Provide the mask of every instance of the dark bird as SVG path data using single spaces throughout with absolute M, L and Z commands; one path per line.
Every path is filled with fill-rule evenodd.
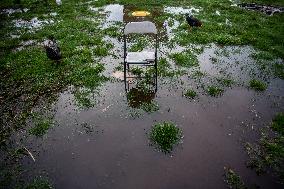
M 47 39 L 49 40 L 44 41 L 44 47 L 46 50 L 47 57 L 52 60 L 58 61 L 62 58 L 61 54 L 60 49 L 57 44 L 55 38 L 52 36 L 51 36 Z
M 189 14 L 186 14 L 186 20 L 188 24 L 192 27 L 201 27 L 202 26 L 202 22 L 200 21 L 196 18 L 194 18 L 191 14 L 189 17 Z

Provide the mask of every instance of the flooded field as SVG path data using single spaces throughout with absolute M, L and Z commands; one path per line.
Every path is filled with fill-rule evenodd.
M 24 146 L 29 153 L 20 158 L 19 162 L 24 171 L 19 177 L 25 181 L 30 181 L 36 177 L 48 178 L 55 188 L 206 188 L 228 188 L 224 174 L 226 168 L 231 168 L 240 176 L 248 188 L 279 188 L 283 187 L 274 174 L 258 174 L 246 165 L 249 158 L 246 148 L 246 143 L 256 143 L 262 135 L 262 129 L 267 127 L 276 114 L 284 111 L 284 80 L 274 75 L 274 65 L 283 65 L 283 59 L 278 57 L 262 59 L 262 51 L 249 44 L 238 45 L 234 44 L 225 45 L 212 42 L 208 43 L 185 43 L 185 37 L 201 32 L 203 28 L 194 28 L 190 31 L 182 19 L 184 14 L 188 13 L 199 16 L 205 8 L 198 6 L 158 6 L 150 9 L 151 16 L 135 18 L 130 14 L 140 8 L 133 5 L 111 4 L 102 6 L 90 5 L 91 1 L 83 4 L 89 14 L 95 14 L 101 16 L 79 15 L 76 19 L 93 22 L 103 34 L 103 44 L 89 46 L 83 43 L 74 47 L 74 52 L 91 54 L 90 68 L 104 67 L 100 77 L 108 78 L 94 88 L 74 82 L 56 93 L 55 99 L 51 102 L 42 98 L 30 109 L 31 115 L 25 120 L 26 128 L 19 128 L 11 136 L 12 146 Z M 128 84 L 134 97 L 125 88 L 123 73 L 123 27 L 126 22 L 149 20 L 155 23 L 159 32 L 158 37 L 159 41 L 158 56 L 159 61 L 157 83 L 151 85 L 151 93 L 144 93 L 138 84 L 144 80 L 137 78 L 131 79 Z M 170 153 L 164 153 L 152 144 L 149 135 L 154 124 L 166 121 L 172 122 L 183 131 L 181 140 Z M 54 13 L 45 19 L 12 20 L 15 27 L 35 31 L 47 25 L 59 23 L 55 17 L 63 13 Z M 130 41 L 128 48 L 137 51 L 153 48 L 154 44 L 149 37 L 134 36 Z M 43 118 L 51 126 L 40 136 L 32 135 L 31 129 L 37 125 L 36 116 Z M 21 42 L 13 51 L 20 53 L 31 47 L 42 48 L 41 40 L 32 39 Z M 134 76 L 152 73 L 151 70 L 143 69 L 134 66 L 129 74 Z M 217 27 L 235 27 L 233 18 L 222 18 Z M 6 9 L 1 12 L 9 16 L 30 11 L 29 9 Z M 97 56 L 96 48 L 110 47 L 103 56 Z M 254 80 L 265 86 L 263 90 L 252 85 Z M 223 13 L 221 10 L 213 10 L 214 16 L 221 17 Z M 203 26 L 211 21 L 202 18 Z M 192 97 L 187 95 L 187 91 L 194 91 Z M 56 1 L 60 6 L 64 6 L 64 1 Z M 63 55 L 69 49 L 63 47 Z M 17 33 L 11 35 L 22 35 Z

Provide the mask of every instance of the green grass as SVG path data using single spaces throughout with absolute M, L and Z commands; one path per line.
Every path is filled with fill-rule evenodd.
M 284 64 L 276 63 L 278 64 L 274 64 L 274 74 L 278 77 L 282 79 L 284 79 Z
M 234 81 L 231 79 L 227 78 L 218 78 L 217 81 L 221 84 L 223 85 L 221 86 L 230 87 L 234 84 Z
M 267 89 L 267 85 L 263 82 L 259 80 L 253 79 L 251 80 L 250 80 L 249 84 L 250 88 L 251 88 L 257 91 L 265 91 Z
M 224 91 L 223 89 L 216 86 L 209 86 L 207 89 L 207 93 L 211 96 L 212 96 L 216 97 L 221 95 Z
M 190 52 L 183 51 L 185 52 L 178 53 L 174 53 L 170 55 L 170 58 L 172 58 L 176 64 L 176 65 L 184 67 L 188 67 L 189 69 L 189 67 L 198 66 L 198 61 L 196 56 Z
M 282 135 L 284 135 L 284 113 L 278 113 L 274 118 L 272 122 L 272 124 L 271 128 L 278 133 Z
M 230 168 L 226 168 L 224 169 L 225 173 L 224 175 L 225 179 L 224 181 L 225 181 L 228 187 L 228 188 L 235 189 L 247 189 L 247 188 L 241 178 L 235 171 Z
M 161 122 L 163 123 L 158 123 L 153 126 L 151 131 L 150 134 L 150 138 L 153 144 L 154 144 L 162 151 L 166 153 L 168 153 L 172 151 L 174 145 L 178 144 L 181 139 L 182 133 L 181 129 L 177 127 L 174 123 L 170 122 Z
M 156 103 L 152 101 L 150 102 L 142 103 L 140 107 L 142 109 L 146 112 L 148 113 L 152 113 L 158 111 L 159 109 L 159 105 Z
M 190 89 L 188 89 L 184 95 L 184 96 L 188 98 L 193 99 L 197 96 L 197 94 L 194 90 Z
M 40 178 L 42 177 L 34 179 L 30 184 L 29 184 L 25 187 L 23 188 L 26 189 L 51 189 L 55 188 L 51 185 L 50 181 L 45 178 Z
M 53 123 L 51 119 L 50 118 L 46 118 L 42 116 L 38 116 L 38 115 L 33 118 L 34 125 L 31 129 L 30 127 L 29 133 L 38 137 L 42 137 L 45 133 L 46 134 L 50 127 L 51 128 L 53 124 Z
M 284 118 L 283 113 L 277 113 L 273 119 L 270 128 L 276 132 L 276 136 L 271 136 L 268 132 L 270 131 L 263 131 L 262 136 L 257 143 L 253 144 L 247 143 L 246 147 L 248 155 L 249 155 L 249 159 L 247 163 L 248 167 L 249 167 L 255 170 L 257 174 L 262 174 L 269 171 L 270 172 L 278 177 L 279 182 L 284 183 L 284 163 L 283 165 L 284 159 L 284 138 L 283 134 Z

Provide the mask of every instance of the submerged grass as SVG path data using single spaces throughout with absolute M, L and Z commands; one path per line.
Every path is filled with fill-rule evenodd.
M 171 58 L 173 59 L 177 66 L 178 65 L 184 67 L 189 67 L 187 68 L 191 67 L 196 66 L 198 65 L 198 61 L 196 56 L 192 53 L 187 51 L 183 51 L 185 52 L 171 54 L 170 57 Z
M 207 89 L 207 93 L 211 96 L 212 96 L 216 97 L 221 95 L 224 91 L 223 89 L 216 86 L 209 86 Z
M 267 89 L 267 85 L 263 82 L 259 80 L 255 79 L 251 79 L 253 80 L 250 80 L 249 84 L 250 88 L 251 88 L 257 91 L 265 91 Z
M 247 189 L 247 188 L 241 178 L 235 171 L 230 168 L 225 167 L 224 169 L 225 173 L 224 175 L 225 179 L 224 181 L 227 183 L 228 188 L 235 189 Z
M 262 132 L 262 136 L 258 143 L 252 144 L 247 142 L 246 148 L 249 158 L 247 165 L 256 171 L 257 174 L 262 174 L 268 170 L 278 177 L 280 182 L 284 184 L 284 134 L 284 113 L 278 113 L 274 118 L 270 127 L 274 132 L 275 130 L 274 136 L 268 133 L 270 131 Z
M 42 137 L 45 133 L 46 134 L 49 128 L 52 127 L 53 123 L 51 119 L 49 118 L 44 117 L 42 116 L 36 115 L 36 117 L 35 115 L 33 119 L 34 125 L 30 130 L 29 129 L 30 134 L 34 135 L 38 137 Z
M 161 122 L 163 123 L 158 123 L 153 126 L 151 131 L 150 134 L 150 138 L 152 142 L 153 143 L 162 151 L 166 153 L 168 153 L 172 151 L 174 145 L 179 143 L 180 139 L 181 141 L 182 132 L 180 128 L 176 127 L 176 126 L 174 123 L 170 122 Z
M 188 89 L 184 95 L 184 96 L 188 98 L 193 99 L 197 96 L 197 94 L 194 90 L 190 89 Z

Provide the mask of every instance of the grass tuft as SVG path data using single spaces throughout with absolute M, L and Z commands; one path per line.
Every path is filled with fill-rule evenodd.
M 229 188 L 234 189 L 247 189 L 247 188 L 239 175 L 234 171 L 230 168 L 226 168 L 225 166 L 225 175 L 224 173 L 225 178 L 225 182 L 226 182 Z
M 166 153 L 168 153 L 171 151 L 172 151 L 174 145 L 178 143 L 181 140 L 182 132 L 180 128 L 176 127 L 176 125 L 170 122 L 161 122 L 163 123 L 158 123 L 154 125 L 152 129 L 150 134 L 150 138 L 153 143 L 158 146 L 159 149 Z
M 249 84 L 250 88 L 251 88 L 257 91 L 263 91 L 267 89 L 267 85 L 263 82 L 255 79 L 251 79 L 253 80 L 250 80 Z
M 172 58 L 177 65 L 184 67 L 189 67 L 187 68 L 191 67 L 196 66 L 198 65 L 198 61 L 196 56 L 190 52 L 189 52 L 183 51 L 185 52 L 171 54 L 170 57 L 171 58 Z
M 197 94 L 194 90 L 190 89 L 188 89 L 184 95 L 184 96 L 188 98 L 193 99 L 197 96 Z
M 209 86 L 207 90 L 207 93 L 211 96 L 212 96 L 216 97 L 221 95 L 224 91 L 224 90 L 216 86 Z

